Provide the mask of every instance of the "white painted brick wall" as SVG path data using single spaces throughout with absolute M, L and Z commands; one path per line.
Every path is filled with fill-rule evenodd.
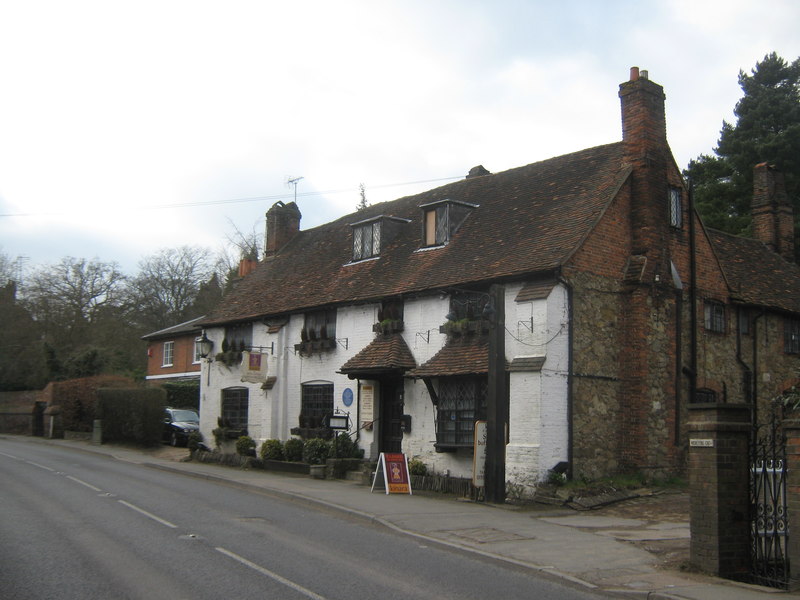
M 334 407 L 350 413 L 353 428 L 360 426 L 358 381 L 337 373 L 341 366 L 373 340 L 372 325 L 377 322 L 378 304 L 367 304 L 340 308 L 337 313 L 336 348 L 308 358 L 295 354 L 294 345 L 299 342 L 304 316 L 295 314 L 278 333 L 268 334 L 262 322 L 255 324 L 253 344 L 270 348 L 274 345 L 275 353 L 268 357 L 269 375 L 278 377 L 274 387 L 266 392 L 257 384 L 242 384 L 238 370 L 230 371 L 219 363 L 203 363 L 201 405 L 201 430 L 206 440 L 213 443 L 211 430 L 215 428 L 220 409 L 221 390 L 230 386 L 245 386 L 250 389 L 249 430 L 258 445 L 267 438 L 289 439 L 290 429 L 298 425 L 302 384 L 316 382 L 332 383 L 334 387 Z M 510 443 L 507 449 L 507 473 L 509 480 L 529 484 L 541 477 L 558 462 L 567 458 L 567 389 L 568 330 L 566 290 L 558 285 L 546 300 L 518 304 L 514 299 L 523 284 L 514 284 L 506 287 L 506 351 L 508 360 L 521 356 L 547 356 L 542 372 L 516 372 L 510 376 Z M 435 453 L 435 410 L 425 385 L 421 380 L 405 379 L 404 412 L 412 416 L 412 433 L 403 437 L 403 451 L 411 458 L 420 458 L 436 473 L 448 472 L 451 476 L 470 477 L 472 473 L 472 451 L 462 449 L 454 453 Z M 437 295 L 407 300 L 404 307 L 404 338 L 418 365 L 428 362 L 443 346 L 447 336 L 438 332 L 449 309 L 449 299 Z M 377 444 L 375 431 L 359 430 L 356 438 L 368 457 L 377 458 Z M 216 352 L 220 350 L 224 329 L 216 328 L 207 331 Z M 354 402 L 349 408 L 341 400 L 345 389 L 353 390 Z M 375 419 L 379 411 L 377 382 L 362 381 L 361 385 L 375 385 Z

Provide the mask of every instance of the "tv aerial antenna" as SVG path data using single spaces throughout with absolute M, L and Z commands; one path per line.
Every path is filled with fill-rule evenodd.
M 300 181 L 304 179 L 302 176 L 298 177 L 294 177 L 288 176 L 286 182 L 286 186 L 293 186 L 294 190 L 294 201 L 296 204 L 297 194 L 297 186 Z

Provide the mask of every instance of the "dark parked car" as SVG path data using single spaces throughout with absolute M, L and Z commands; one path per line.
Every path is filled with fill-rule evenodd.
M 163 441 L 173 446 L 181 445 L 185 446 L 191 433 L 199 430 L 199 417 L 197 411 L 192 409 L 165 408 L 164 423 Z

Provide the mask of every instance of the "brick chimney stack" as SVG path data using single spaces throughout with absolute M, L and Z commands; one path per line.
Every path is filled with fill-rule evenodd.
M 648 434 L 648 423 L 653 413 L 651 405 L 646 399 L 651 397 L 653 381 L 660 381 L 665 398 L 674 397 L 674 383 L 664 376 L 666 363 L 675 370 L 674 356 L 665 359 L 664 349 L 672 347 L 667 333 L 654 325 L 652 310 L 674 300 L 674 289 L 656 284 L 671 280 L 669 202 L 669 170 L 674 168 L 666 138 L 665 95 L 661 86 L 650 81 L 647 72 L 633 66 L 628 81 L 619 85 L 619 96 L 621 104 L 623 140 L 623 164 L 632 168 L 629 178 L 631 242 L 629 264 L 634 266 L 635 277 L 625 278 L 630 288 L 621 317 L 618 333 L 621 350 L 618 359 L 626 381 L 620 394 L 619 433 L 615 442 L 620 450 L 620 470 L 636 471 L 653 464 L 655 441 Z
M 299 231 L 301 217 L 301 213 L 295 202 L 291 202 L 287 204 L 279 201 L 268 210 L 266 214 L 265 257 L 274 255 L 290 241 Z
M 672 157 L 666 139 L 665 95 L 662 87 L 648 79 L 648 72 L 633 66 L 630 71 L 630 80 L 619 85 L 619 96 L 621 104 L 624 156 L 623 161 L 634 169 L 631 176 L 632 188 L 631 221 L 632 225 L 632 254 L 655 259 L 651 254 L 660 252 L 664 245 L 665 216 L 668 212 L 667 202 L 666 175 Z M 656 261 L 652 260 L 646 269 L 651 269 Z M 652 277 L 654 273 L 647 274 Z
M 794 262 L 794 227 L 793 208 L 786 192 L 783 173 L 766 163 L 760 163 L 754 167 L 754 181 L 753 197 L 751 207 L 753 236 L 764 244 L 790 262 Z

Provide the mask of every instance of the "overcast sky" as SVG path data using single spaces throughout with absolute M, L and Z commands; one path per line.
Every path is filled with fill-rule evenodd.
M 125 273 L 135 274 L 138 261 L 162 248 L 190 244 L 217 249 L 234 230 L 263 232 L 263 214 L 275 201 L 293 199 L 287 179 L 300 177 L 297 192 L 304 230 L 355 210 L 363 182 L 369 203 L 393 199 L 453 181 L 478 163 L 495 172 L 621 139 L 618 85 L 628 79 L 630 66 L 638 66 L 666 89 L 668 137 L 679 167 L 715 146 L 723 119 L 734 121 L 733 107 L 742 94 L 736 78 L 773 50 L 789 61 L 800 56 L 800 3 L 795 0 L 525 1 L 360 1 L 0 0 L 0 253 L 27 258 L 27 269 L 71 256 L 118 262 Z

